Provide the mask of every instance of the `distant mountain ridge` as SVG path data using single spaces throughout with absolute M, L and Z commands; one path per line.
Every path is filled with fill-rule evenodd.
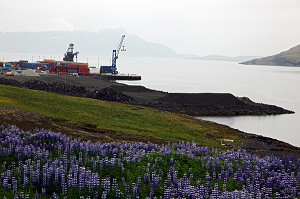
M 249 61 L 242 62 L 241 64 L 250 65 L 265 65 L 284 66 L 289 66 L 300 67 L 300 45 L 298 45 L 288 50 L 275 55 L 262 58 L 258 59 L 254 59 Z
M 207 55 L 209 56 L 195 57 L 190 59 L 203 60 L 207 60 L 224 61 L 239 62 L 248 61 L 246 60 L 261 58 L 260 56 L 237 56 L 233 57 L 218 55 Z
M 126 35 L 124 43 L 127 49 L 128 49 L 126 53 L 128 56 L 143 57 L 184 57 L 184 56 L 165 46 L 159 44 L 148 42 L 135 35 L 126 33 L 123 29 L 106 29 L 95 32 L 81 31 L 69 31 L 33 32 L 0 32 L 0 52 L 21 53 L 50 54 L 59 54 L 63 55 L 66 51 L 70 43 L 75 43 L 75 50 L 80 52 L 80 55 L 110 55 L 112 50 L 116 48 L 120 41 L 123 34 Z

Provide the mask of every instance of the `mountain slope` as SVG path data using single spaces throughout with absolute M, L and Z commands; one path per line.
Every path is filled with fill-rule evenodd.
M 126 53 L 128 56 L 147 57 L 183 57 L 173 50 L 165 46 L 159 44 L 148 42 L 137 36 L 136 35 L 128 34 L 122 29 L 106 29 L 95 32 L 81 31 L 59 32 L 0 32 L 0 51 L 10 53 L 30 53 L 43 55 L 48 54 L 54 54 L 63 56 L 70 43 L 75 43 L 75 50 L 80 51 L 80 55 L 110 55 L 113 49 L 115 49 L 119 43 L 122 35 L 126 34 L 124 44 L 127 49 Z
M 291 66 L 300 67 L 300 45 L 298 45 L 288 50 L 275 55 L 263 58 L 250 60 L 250 61 L 243 62 L 240 64 L 251 65 L 265 65 L 284 66 Z

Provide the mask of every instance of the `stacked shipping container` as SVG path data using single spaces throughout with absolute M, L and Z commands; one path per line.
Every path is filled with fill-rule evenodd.
M 17 61 L 11 62 L 6 62 L 4 66 L 4 63 L 2 67 L 7 70 L 13 70 L 30 69 L 36 69 L 40 71 L 48 70 L 50 68 L 50 64 L 49 63 L 39 62 L 30 63 L 26 60 L 21 60 Z
M 80 75 L 88 75 L 89 74 L 89 70 L 87 62 L 85 65 L 85 63 L 81 63 L 79 64 L 78 65 L 78 71 Z
M 86 76 L 91 76 L 89 67 L 88 68 L 88 63 L 71 62 L 63 61 L 57 61 L 50 59 L 45 59 L 42 61 L 31 63 L 30 63 L 26 60 L 20 60 L 16 62 L 5 62 L 7 63 L 0 62 L 0 67 L 7 70 L 15 69 L 13 70 L 24 69 L 35 69 L 38 71 L 49 70 L 49 73 L 52 74 L 63 75 L 76 74 Z
M 64 61 L 52 61 L 51 64 L 49 72 L 51 74 L 65 75 L 74 74 L 84 75 L 88 75 L 90 74 L 89 72 L 88 63 L 69 62 Z

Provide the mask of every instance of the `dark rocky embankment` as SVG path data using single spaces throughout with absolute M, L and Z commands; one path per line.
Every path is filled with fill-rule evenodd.
M 194 116 L 226 116 L 249 115 L 267 115 L 286 114 L 293 113 L 293 112 L 274 105 L 269 105 L 260 103 L 256 103 L 245 97 L 238 98 L 229 93 L 200 93 L 196 94 L 174 93 L 169 93 L 164 97 L 158 99 L 156 103 L 151 103 L 147 105 L 147 106 L 164 110 L 175 111 L 173 112 L 183 113 Z
M 29 77 L 15 76 L 17 77 L 6 77 L 0 78 L 0 84 L 22 87 L 32 89 L 45 91 L 74 96 L 85 97 L 103 100 L 126 103 L 154 108 L 161 110 L 187 114 L 193 116 L 224 116 L 247 115 L 267 115 L 286 114 L 295 113 L 293 112 L 274 105 L 269 105 L 260 103 L 256 103 L 245 97 L 238 98 L 229 93 L 169 93 L 152 90 L 141 86 L 132 86 L 86 77 L 69 77 L 51 76 Z

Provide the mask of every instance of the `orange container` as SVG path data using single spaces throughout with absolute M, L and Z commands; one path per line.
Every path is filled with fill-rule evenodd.
M 50 59 L 44 59 L 43 62 L 47 63 L 51 63 L 55 61 L 56 60 Z
M 58 72 L 58 75 L 65 75 L 65 76 L 70 74 L 67 72 Z
M 79 70 L 82 70 L 80 69 L 85 70 L 89 70 L 89 68 L 87 67 L 78 67 Z
M 67 70 L 78 70 L 78 67 L 76 66 L 72 66 L 74 65 L 66 67 L 69 69 Z
M 84 70 L 89 71 L 89 68 L 88 67 L 84 68 L 79 68 L 81 67 L 77 68 L 80 70 Z
M 81 68 L 88 68 L 88 65 L 82 65 L 78 64 L 78 67 Z

